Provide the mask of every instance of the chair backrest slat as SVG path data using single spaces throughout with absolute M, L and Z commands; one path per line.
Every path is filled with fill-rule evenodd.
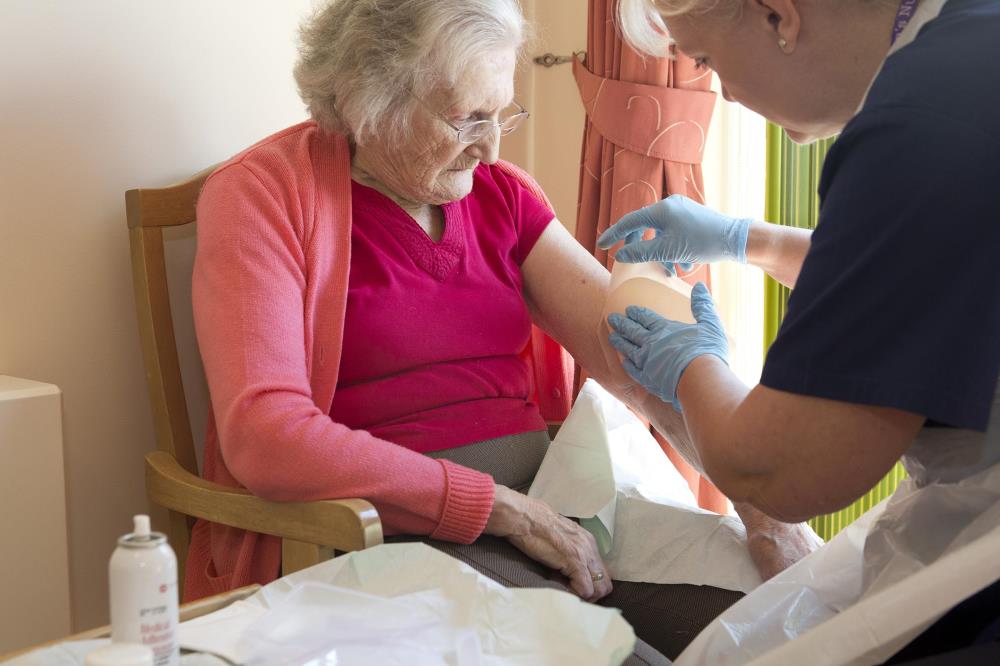
M 139 227 L 159 227 L 184 225 L 195 221 L 197 199 L 204 182 L 216 167 L 213 166 L 180 183 L 162 188 L 142 188 L 126 191 L 126 207 L 128 226 L 132 228 Z
M 188 471 L 198 474 L 197 461 L 183 385 L 170 302 L 164 251 L 163 227 L 175 227 L 194 223 L 197 200 L 202 185 L 214 167 L 176 185 L 157 189 L 137 189 L 126 191 L 126 208 L 130 240 L 134 290 L 147 382 L 153 414 L 158 449 L 169 453 Z

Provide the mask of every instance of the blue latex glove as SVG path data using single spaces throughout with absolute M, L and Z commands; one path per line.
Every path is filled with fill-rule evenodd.
M 599 248 L 607 249 L 623 239 L 626 245 L 615 254 L 615 260 L 627 263 L 637 263 L 653 261 L 662 263 L 671 275 L 675 275 L 674 264 L 678 264 L 684 270 L 690 270 L 691 263 L 710 263 L 722 260 L 733 260 L 746 263 L 746 247 L 751 219 L 731 218 L 680 195 L 673 195 L 657 203 L 627 214 L 600 236 L 597 242 Z M 650 240 L 641 240 L 645 229 L 655 229 L 656 237 Z
M 608 321 L 613 330 L 608 340 L 624 358 L 623 366 L 627 373 L 648 391 L 671 403 L 678 412 L 683 411 L 677 396 L 677 386 L 686 367 L 697 357 L 706 354 L 715 355 L 728 364 L 728 343 L 722 322 L 717 313 L 712 299 L 704 283 L 698 283 L 691 292 L 691 310 L 697 324 L 688 324 L 666 319 L 649 309 L 638 306 L 628 306 L 625 316 L 615 312 L 608 316 Z

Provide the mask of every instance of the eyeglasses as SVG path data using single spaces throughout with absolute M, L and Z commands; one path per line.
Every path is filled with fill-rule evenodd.
M 497 121 L 486 120 L 469 122 L 459 126 L 452 123 L 442 114 L 434 110 L 424 101 L 414 95 L 415 99 L 437 117 L 456 131 L 458 142 L 465 144 L 474 144 L 498 129 L 501 136 L 508 135 L 520 127 L 524 120 L 530 116 L 529 112 L 516 101 L 512 101 L 511 106 L 515 108 L 514 112 L 501 120 Z

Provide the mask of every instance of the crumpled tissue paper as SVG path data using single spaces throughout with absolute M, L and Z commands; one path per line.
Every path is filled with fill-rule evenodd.
M 630 409 L 593 380 L 587 381 L 549 449 L 528 494 L 544 501 L 562 515 L 581 519 L 581 524 L 594 534 L 614 580 L 671 584 L 680 583 L 707 585 L 748 593 L 762 582 L 747 549 L 745 528 L 739 519 L 700 509 L 685 480 L 678 473 L 645 426 Z

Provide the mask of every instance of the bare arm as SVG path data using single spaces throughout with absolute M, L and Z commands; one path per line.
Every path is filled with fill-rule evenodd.
M 587 373 L 618 398 L 633 405 L 638 392 L 645 392 L 623 370 L 619 364 L 611 365 L 604 351 L 608 332 L 602 316 L 610 279 L 610 273 L 573 238 L 558 220 L 554 220 L 542 234 L 521 267 L 524 283 L 524 297 L 535 322 L 563 346 Z
M 522 266 L 525 286 L 525 297 L 537 322 L 568 350 L 587 372 L 618 398 L 638 409 L 697 470 L 702 471 L 699 453 L 690 436 L 684 418 L 671 407 L 637 385 L 619 367 L 609 367 L 603 349 L 607 334 L 602 318 L 603 308 L 610 279 L 608 272 L 557 222 L 549 225 Z M 773 519 L 745 503 L 736 503 L 735 507 L 747 529 L 748 548 L 763 578 L 768 578 L 810 552 L 816 545 L 807 531 L 801 525 L 789 525 Z
M 567 350 L 586 372 L 610 392 L 642 413 L 658 431 L 664 434 L 687 461 L 699 471 L 703 471 L 697 451 L 690 438 L 684 419 L 673 408 L 647 392 L 624 372 L 619 362 L 612 368 L 604 351 L 608 330 L 603 319 L 603 310 L 610 281 L 610 273 L 568 233 L 557 219 L 548 226 L 522 265 L 525 298 L 535 321 Z
M 923 416 L 900 410 L 856 404 L 779 391 L 760 385 L 748 390 L 720 359 L 708 355 L 695 358 L 681 377 L 678 390 L 684 409 L 685 421 L 708 477 L 735 502 L 746 502 L 778 520 L 792 522 L 840 509 L 868 490 L 887 473 L 913 441 L 925 420 Z
M 812 231 L 762 222 L 753 221 L 750 226 L 747 241 L 747 262 L 763 270 L 774 279 L 787 287 L 794 288 L 804 260 L 810 246 Z
M 746 528 L 748 550 L 762 579 L 766 580 L 779 573 L 813 551 L 821 544 L 810 529 L 801 523 L 790 523 L 773 518 L 746 501 L 733 501 L 733 507 Z M 665 435 L 673 446 L 694 468 L 707 477 L 701 463 L 700 454 L 689 433 L 683 416 L 670 405 L 649 393 L 643 391 L 640 408 L 657 430 Z

